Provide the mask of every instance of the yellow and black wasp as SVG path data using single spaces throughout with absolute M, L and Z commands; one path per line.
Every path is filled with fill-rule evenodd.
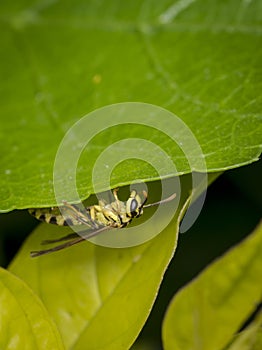
M 146 204 L 148 196 L 146 191 L 142 191 L 142 197 L 134 190 L 132 190 L 128 199 L 126 202 L 120 201 L 117 194 L 117 189 L 113 189 L 114 202 L 108 203 L 104 200 L 99 200 L 98 204 L 87 207 L 82 210 L 76 205 L 65 202 L 63 204 L 62 216 L 58 207 L 37 209 L 29 209 L 29 213 L 34 216 L 39 220 L 44 221 L 51 224 L 55 224 L 60 226 L 83 225 L 88 229 L 83 233 L 81 233 L 81 236 L 76 233 L 71 233 L 58 239 L 42 241 L 42 244 L 47 244 L 65 242 L 49 249 L 31 252 L 31 257 L 35 257 L 63 249 L 69 247 L 99 234 L 104 231 L 115 228 L 123 228 L 131 223 L 132 219 L 140 217 L 143 213 L 143 209 L 170 201 L 176 197 L 175 193 L 169 197 L 161 201 L 150 204 Z

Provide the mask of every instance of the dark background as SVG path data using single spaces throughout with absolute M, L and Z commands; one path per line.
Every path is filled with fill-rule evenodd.
M 261 219 L 262 197 L 261 184 L 262 160 L 247 166 L 225 172 L 208 188 L 207 197 L 202 212 L 193 227 L 187 232 L 180 235 L 177 251 L 165 275 L 158 297 L 148 320 L 136 344 L 147 342 L 152 350 L 161 348 L 161 325 L 165 311 L 174 293 L 193 278 L 212 261 L 253 231 Z M 37 224 L 36 220 L 28 214 L 26 210 L 19 210 L 0 215 L 0 265 L 6 267 L 13 257 L 26 237 Z

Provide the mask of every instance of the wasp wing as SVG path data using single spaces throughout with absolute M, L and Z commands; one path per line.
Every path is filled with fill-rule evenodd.
M 64 204 L 62 207 L 44 208 L 28 209 L 29 213 L 36 218 L 41 221 L 51 224 L 62 226 L 69 226 L 84 225 L 89 227 L 92 229 L 97 229 L 98 227 L 96 223 L 91 219 L 90 212 L 90 208 L 81 209 L 75 205 L 64 202 Z

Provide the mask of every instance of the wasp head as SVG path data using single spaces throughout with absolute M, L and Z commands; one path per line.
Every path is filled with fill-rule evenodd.
M 126 212 L 128 217 L 133 218 L 141 216 L 143 213 L 143 207 L 147 200 L 147 192 L 145 191 L 143 191 L 143 198 L 140 197 L 134 189 L 131 193 L 129 198 L 126 203 Z

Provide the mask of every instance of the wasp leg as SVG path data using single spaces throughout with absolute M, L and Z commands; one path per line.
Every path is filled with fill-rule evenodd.
M 36 251 L 31 251 L 30 254 L 31 257 L 36 257 L 47 254 L 57 251 L 58 251 L 76 244 L 82 242 L 80 241 L 84 241 L 85 239 L 81 237 L 79 237 L 69 242 L 67 242 L 63 244 L 56 246 L 55 247 L 44 250 Z
M 120 210 L 120 203 L 117 192 L 118 192 L 119 189 L 117 188 L 115 189 L 113 189 L 113 196 L 114 196 L 117 207 L 117 212 L 121 211 Z
M 117 193 L 119 189 L 118 188 L 114 188 L 116 189 L 113 189 L 113 195 L 116 201 L 119 201 Z
M 35 251 L 31 251 L 30 254 L 31 257 L 36 257 L 47 254 L 64 249 L 65 248 L 69 247 L 81 242 L 85 241 L 85 240 L 95 236 L 106 230 L 108 230 L 111 228 L 109 227 L 103 226 L 103 227 L 97 230 L 91 231 L 92 232 L 88 231 L 87 233 L 84 233 L 85 231 L 82 233 L 82 236 L 78 236 L 77 238 L 71 240 L 71 241 L 63 243 L 63 244 L 45 250 Z
M 76 233 L 71 233 L 67 235 L 60 238 L 56 239 L 45 240 L 40 243 L 43 245 L 48 244 L 55 243 L 67 240 L 72 240 L 70 239 L 78 237 L 80 236 Z

